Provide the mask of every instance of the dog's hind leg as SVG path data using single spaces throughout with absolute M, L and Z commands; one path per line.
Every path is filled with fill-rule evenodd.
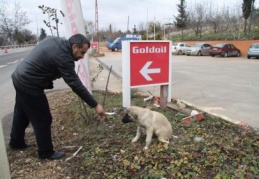
M 146 147 L 145 145 L 144 150 L 147 150 L 149 147 L 150 146 L 153 134 L 153 129 L 151 128 L 152 129 L 147 129 L 146 132 Z
M 135 137 L 132 141 L 132 143 L 137 142 L 139 139 L 141 135 L 141 127 L 138 126 L 137 128 L 137 132 Z

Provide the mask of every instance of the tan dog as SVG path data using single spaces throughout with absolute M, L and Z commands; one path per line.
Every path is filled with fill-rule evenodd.
M 132 141 L 133 143 L 139 140 L 141 134 L 146 134 L 146 144 L 144 148 L 146 150 L 150 146 L 153 134 L 157 136 L 158 140 L 165 143 L 169 143 L 169 139 L 171 138 L 172 134 L 172 128 L 171 124 L 164 115 L 160 113 L 155 111 L 151 111 L 150 109 L 138 107 L 136 106 L 132 106 L 127 109 L 127 110 L 125 115 L 122 120 L 123 123 L 134 122 L 138 123 L 137 133 L 135 137 Z

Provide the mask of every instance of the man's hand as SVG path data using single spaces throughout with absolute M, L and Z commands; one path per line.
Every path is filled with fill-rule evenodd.
M 95 108 L 96 113 L 100 115 L 101 116 L 105 115 L 105 112 L 103 106 L 101 104 L 97 104 L 97 106 Z

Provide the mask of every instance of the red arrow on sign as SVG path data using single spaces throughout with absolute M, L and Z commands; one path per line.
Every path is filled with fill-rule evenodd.
M 160 73 L 161 71 L 161 69 L 159 68 L 149 68 L 149 66 L 153 63 L 152 61 L 148 61 L 142 68 L 140 71 L 141 75 L 148 81 L 152 81 L 153 80 L 149 75 L 149 74 Z

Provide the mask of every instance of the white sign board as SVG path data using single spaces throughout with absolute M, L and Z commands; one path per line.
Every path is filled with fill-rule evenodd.
M 123 107 L 129 107 L 131 103 L 130 100 L 131 99 L 130 92 L 130 88 L 145 87 L 159 85 L 168 85 L 168 95 L 167 102 L 171 102 L 171 82 L 172 78 L 171 74 L 171 63 L 172 59 L 171 50 L 171 41 L 122 41 L 122 66 L 123 88 Z

